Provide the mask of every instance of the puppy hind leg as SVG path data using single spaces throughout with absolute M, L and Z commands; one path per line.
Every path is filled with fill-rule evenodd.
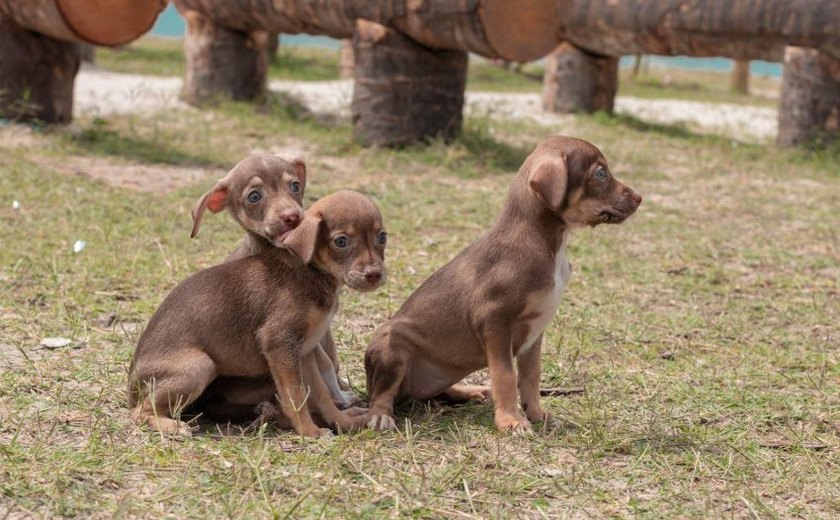
M 491 389 L 489 385 L 473 385 L 458 383 L 453 385 L 434 398 L 447 401 L 451 403 L 464 403 L 473 400 L 482 400 L 491 397 Z
M 196 400 L 217 375 L 216 365 L 210 357 L 196 348 L 179 357 L 178 362 L 171 365 L 178 367 L 178 372 L 168 371 L 161 375 L 150 378 L 143 382 L 145 396 L 132 412 L 132 416 L 136 422 L 170 435 L 189 435 L 191 431 L 187 424 L 175 418 L 191 403 Z
M 373 342 L 365 354 L 365 366 L 367 378 L 367 388 L 369 395 L 369 419 L 367 424 L 369 428 L 383 431 L 396 429 L 396 424 L 394 418 L 394 404 L 407 373 L 408 362 L 389 344 L 391 334 L 387 331 L 375 336 Z

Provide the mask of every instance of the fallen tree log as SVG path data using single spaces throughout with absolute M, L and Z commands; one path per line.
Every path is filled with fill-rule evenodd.
M 561 21 L 561 14 L 556 0 L 417 0 L 173 0 L 180 12 L 195 11 L 201 13 L 220 25 L 243 32 L 262 30 L 291 34 L 304 33 L 325 35 L 340 39 L 353 37 L 356 19 L 364 19 L 397 29 L 418 43 L 437 49 L 463 50 L 477 53 L 487 57 L 521 61 L 526 61 L 542 57 L 556 47 Z
M 816 48 L 840 59 L 840 2 L 833 0 L 596 0 L 572 0 L 563 2 L 561 37 L 581 48 L 595 54 L 617 56 L 629 54 L 683 55 L 692 56 L 719 56 L 737 59 L 763 59 L 780 62 L 785 45 L 792 45 Z
M 149 30 L 159 14 L 166 4 L 166 0 L 0 0 L 0 13 L 4 14 L 21 27 L 61 40 L 107 46 L 118 46 L 132 41 Z

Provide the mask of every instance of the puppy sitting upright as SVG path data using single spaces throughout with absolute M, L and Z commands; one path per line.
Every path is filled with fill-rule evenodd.
M 486 387 L 452 386 L 468 374 L 489 366 L 496 425 L 500 430 L 531 432 L 531 421 L 549 421 L 554 418 L 542 409 L 539 397 L 541 340 L 543 331 L 553 318 L 571 271 L 565 248 L 570 228 L 622 222 L 636 210 L 642 198 L 611 175 L 605 158 L 594 145 L 578 139 L 556 136 L 543 141 L 526 159 L 509 191 L 503 211 L 490 231 L 426 280 L 390 320 L 376 331 L 364 358 L 370 402 L 369 428 L 394 429 L 393 410 L 395 402 L 426 399 L 438 396 L 452 400 L 479 398 L 489 393 Z M 517 392 L 526 416 L 521 415 L 517 406 Z M 517 359 L 518 377 L 513 367 Z
M 135 420 L 169 433 L 188 432 L 185 424 L 172 417 L 202 394 L 209 384 L 219 377 L 260 378 L 270 377 L 274 384 L 271 393 L 278 397 L 282 411 L 300 435 L 313 436 L 329 432 L 318 427 L 310 415 L 310 408 L 328 425 L 346 431 L 363 426 L 365 416 L 354 417 L 337 409 L 330 398 L 313 353 L 330 324 L 336 305 L 338 292 L 343 283 L 357 290 L 370 290 L 382 284 L 385 238 L 380 212 L 371 200 L 356 192 L 342 191 L 322 199 L 311 207 L 298 227 L 282 236 L 282 247 L 265 248 L 262 253 L 199 271 L 174 288 L 151 319 L 139 341 L 129 373 L 129 401 Z
M 284 234 L 298 225 L 301 219 L 303 198 L 307 178 L 306 165 L 301 159 L 287 161 L 277 156 L 266 154 L 254 154 L 242 160 L 223 178 L 197 201 L 192 210 L 193 223 L 192 238 L 197 235 L 206 208 L 215 213 L 227 208 L 232 217 L 246 230 L 246 235 L 241 244 L 223 260 L 228 262 L 255 255 L 270 247 L 282 247 L 281 239 Z M 339 365 L 336 346 L 331 334 L 328 330 L 316 350 L 319 367 L 334 401 L 343 408 L 347 408 L 361 401 L 338 376 Z

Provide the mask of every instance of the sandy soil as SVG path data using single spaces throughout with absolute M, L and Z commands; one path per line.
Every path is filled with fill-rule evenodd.
M 772 141 L 777 131 L 777 114 L 775 108 L 679 100 L 659 100 L 628 97 L 617 97 L 615 112 L 632 115 L 648 122 L 668 124 L 681 123 L 696 131 L 722 134 L 742 141 L 763 143 Z M 148 113 L 175 108 L 187 110 L 193 109 L 178 100 L 182 79 L 173 77 L 158 77 L 113 73 L 87 68 L 77 76 L 75 114 L 107 115 L 114 113 Z M 546 113 L 540 109 L 540 95 L 535 93 L 505 93 L 467 92 L 467 112 L 517 119 L 525 118 L 546 126 L 562 126 L 570 116 Z M 352 81 L 315 82 L 271 81 L 270 86 L 271 91 L 284 92 L 297 98 L 313 112 L 349 117 L 349 107 L 352 94 Z

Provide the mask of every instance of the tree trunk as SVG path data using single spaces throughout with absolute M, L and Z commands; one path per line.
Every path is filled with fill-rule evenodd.
M 492 58 L 500 58 L 516 61 L 527 61 L 544 56 L 557 45 L 561 19 L 556 0 L 423 0 L 173 0 L 179 9 L 197 11 L 225 26 L 243 31 L 266 30 L 290 34 L 300 33 L 321 34 L 341 39 L 353 37 L 356 19 L 366 19 L 397 29 L 417 42 L 436 49 L 467 50 Z
M 749 90 L 750 62 L 749 60 L 734 60 L 730 86 L 732 91 L 741 94 L 748 94 Z
M 369 21 L 359 20 L 353 42 L 355 61 L 355 83 L 352 101 L 352 113 L 354 137 L 365 146 L 394 146 L 441 136 L 446 139 L 455 135 L 461 127 L 468 58 L 466 52 L 429 49 L 416 43 L 395 30 Z
M 785 45 L 814 46 L 840 59 L 840 31 L 836 28 L 840 15 L 840 2 L 834 0 L 568 0 L 560 11 L 564 23 L 559 35 L 581 48 L 597 54 L 617 56 L 632 54 L 683 55 L 694 56 L 719 56 L 737 59 L 762 59 L 780 62 Z
M 96 44 L 106 46 L 117 46 L 130 42 L 149 30 L 166 4 L 165 0 L 0 0 L 0 13 L 6 14 L 20 26 L 61 40 Z
M 271 62 L 276 62 L 278 58 L 278 54 L 280 41 L 280 35 L 277 33 L 268 33 L 266 46 L 268 59 Z
M 24 122 L 31 121 L 40 121 L 48 123 L 68 123 L 72 118 L 74 79 L 79 67 L 79 53 L 78 44 L 59 40 L 22 28 L 6 16 L 0 14 L 0 117 Z
M 95 64 L 95 46 L 88 44 L 80 44 L 79 47 L 80 57 L 81 61 L 91 64 Z
M 551 112 L 568 113 L 581 112 L 612 111 L 618 83 L 618 58 L 596 56 L 576 48 L 565 42 L 546 58 L 546 67 L 544 79 L 543 102 L 543 109 Z
M 354 77 L 354 60 L 353 43 L 352 39 L 346 39 L 342 41 L 339 62 L 339 77 L 342 79 L 349 79 Z
M 840 130 L 840 61 L 816 50 L 789 46 L 784 53 L 783 78 L 779 110 L 779 131 L 777 141 L 778 147 L 790 147 L 816 139 L 837 138 Z
M 220 98 L 231 98 L 237 100 L 250 100 L 263 96 L 267 87 L 267 51 L 268 33 L 264 31 L 242 32 L 217 25 L 200 13 L 188 11 L 184 13 L 187 23 L 187 32 L 184 41 L 186 69 L 184 86 L 182 96 L 185 101 L 192 104 L 198 104 Z

